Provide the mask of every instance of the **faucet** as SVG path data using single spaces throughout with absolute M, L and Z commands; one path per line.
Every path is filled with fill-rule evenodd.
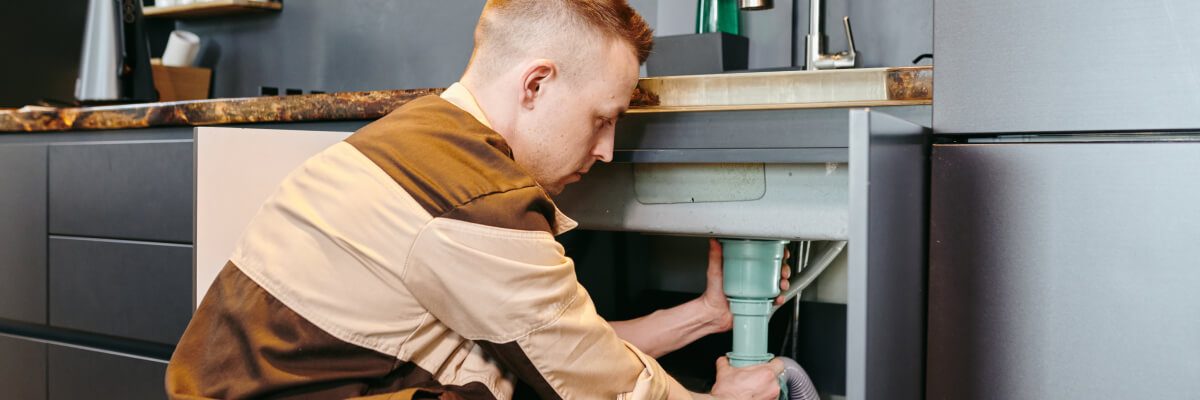
M 810 8 L 809 32 L 806 38 L 805 70 L 852 68 L 856 65 L 856 58 L 857 54 L 848 17 L 843 17 L 843 24 L 849 47 L 848 51 L 831 54 L 825 54 L 826 46 L 826 38 L 822 31 L 823 21 L 822 0 L 809 0 Z M 739 0 L 739 8 L 746 11 L 757 10 L 764 10 L 773 8 L 773 0 Z M 793 38 L 795 31 L 795 23 L 793 23 Z M 794 7 L 797 2 L 793 1 Z
M 844 16 L 842 20 L 848 44 L 848 51 L 841 52 L 834 54 L 825 54 L 826 46 L 826 38 L 822 31 L 823 21 L 822 0 L 809 0 L 810 6 L 810 21 L 809 32 L 806 40 L 807 46 L 805 61 L 805 70 L 852 68 L 856 65 L 856 51 L 848 16 Z

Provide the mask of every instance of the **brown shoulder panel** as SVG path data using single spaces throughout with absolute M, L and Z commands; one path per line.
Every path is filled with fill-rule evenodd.
M 553 203 L 541 188 L 536 186 L 530 186 L 498 193 L 489 194 L 473 200 L 443 215 L 443 217 L 492 226 L 513 229 L 552 232 L 553 220 L 555 213 Z
M 513 161 L 511 149 L 499 134 L 483 125 L 467 112 L 437 96 L 428 96 L 410 102 L 387 116 L 361 129 L 346 140 L 385 172 L 434 217 L 445 216 L 517 229 L 547 229 L 547 222 L 531 223 L 532 213 L 541 213 L 543 220 L 553 220 L 554 214 L 552 203 L 542 204 L 535 194 L 527 194 L 526 188 L 541 192 L 540 186 Z M 514 206 L 497 207 L 493 201 L 479 201 L 493 197 L 525 201 L 512 210 L 522 215 L 502 216 Z M 470 210 L 455 210 L 478 201 Z M 549 201 L 543 192 L 540 196 Z

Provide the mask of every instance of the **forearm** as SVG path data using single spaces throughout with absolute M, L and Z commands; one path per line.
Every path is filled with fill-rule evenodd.
M 675 307 L 656 311 L 648 315 L 632 320 L 610 322 L 619 337 L 635 346 L 651 357 L 660 357 L 693 342 L 701 337 L 728 329 L 722 315 L 699 298 Z

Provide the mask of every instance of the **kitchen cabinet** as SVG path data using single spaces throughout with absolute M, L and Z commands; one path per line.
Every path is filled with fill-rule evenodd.
M 0 336 L 0 392 L 4 398 L 30 400 L 44 400 L 47 396 L 47 345 L 42 343 L 14 337 Z
M 934 53 L 937 61 L 933 129 L 937 134 L 971 134 L 1029 132 L 1152 131 L 1200 128 L 1200 49 L 1200 2 L 1189 0 L 1135 1 L 1119 0 L 1015 0 L 1001 1 L 939 0 L 934 2 Z
M 1140 142 L 1106 143 L 950 144 L 933 146 L 932 163 L 927 399 L 1022 399 L 1193 398 L 1200 390 L 1200 269 L 1196 268 L 1200 257 L 1200 189 L 1195 171 L 1200 170 L 1200 142 L 1148 141 L 1145 136 Z
M 151 142 L 93 143 L 52 145 L 49 149 L 49 230 L 51 234 L 77 236 L 187 243 L 192 243 L 193 146 L 191 141 L 158 141 Z
M 51 345 L 48 352 L 49 367 L 47 376 L 48 386 L 48 399 L 53 400 L 84 399 L 137 399 L 141 400 L 166 399 L 166 394 L 164 386 L 166 362 L 150 361 L 95 351 Z
M 192 247 L 184 245 L 61 237 L 51 237 L 50 242 L 49 320 L 52 326 L 175 345 L 192 315 Z
M 0 283 L 0 318 L 36 323 L 46 323 L 46 204 L 47 150 L 44 145 L 9 144 L 0 146 L 0 222 Z

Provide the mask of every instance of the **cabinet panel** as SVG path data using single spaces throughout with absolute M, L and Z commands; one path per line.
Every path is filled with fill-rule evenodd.
M 874 110 L 851 110 L 850 115 L 850 152 L 849 243 L 847 247 L 847 397 L 851 399 L 925 399 L 922 386 L 924 365 L 926 254 L 928 233 L 928 129 Z
M 45 344 L 18 338 L 4 336 L 0 336 L 0 393 L 1 397 L 12 399 L 26 399 L 35 400 L 46 399 L 46 369 L 47 357 Z
M 56 346 L 50 346 L 48 353 L 49 366 L 48 371 L 48 398 L 52 400 L 83 399 L 166 399 L 164 383 L 166 363 L 156 362 L 79 349 Z
M 45 145 L 5 145 L 0 147 L 0 317 L 34 323 L 46 323 L 46 201 L 47 157 Z
M 1200 60 L 1200 2 L 1189 0 L 1137 1 L 1117 0 L 1018 0 L 996 1 L 941 0 L 934 2 L 934 43 L 936 59 L 934 130 L 938 133 L 1042 132 L 1135 130 L 1144 131 L 1200 128 L 1200 78 L 1197 73 Z
M 929 300 L 928 394 L 930 399 L 1077 399 L 1122 398 L 1169 399 L 1194 398 L 1200 391 L 1200 301 L 1197 239 L 1200 235 L 1200 192 L 1194 172 L 1200 169 L 1200 143 L 1042 143 L 985 145 L 938 145 L 933 150 Z
M 50 325 L 169 344 L 177 342 L 191 317 L 192 267 L 192 246 L 148 243 L 52 237 L 50 241 L 50 278 L 49 291 Z
M 57 145 L 49 147 L 49 231 L 54 234 L 191 243 L 193 227 L 193 146 L 191 142 L 85 144 Z

